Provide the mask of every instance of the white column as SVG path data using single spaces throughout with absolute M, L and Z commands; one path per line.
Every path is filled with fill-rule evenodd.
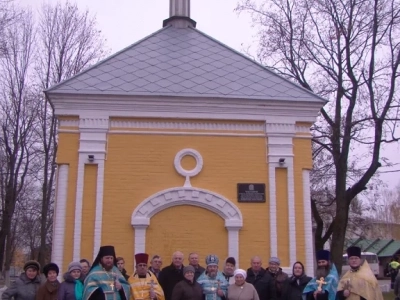
M 64 164 L 58 166 L 58 172 L 57 189 L 55 206 L 54 225 L 52 253 L 52 261 L 56 263 L 59 267 L 60 271 L 59 276 L 61 279 L 61 274 L 63 274 L 63 262 L 64 248 L 66 216 L 66 209 L 68 190 L 68 185 L 69 165 Z
M 79 156 L 78 165 L 77 181 L 76 192 L 75 215 L 74 225 L 74 240 L 73 257 L 73 261 L 79 261 L 81 253 L 81 245 L 82 223 L 82 214 L 83 202 L 84 180 L 84 175 L 85 159 L 84 155 L 80 154 Z
M 277 215 L 276 192 L 276 175 L 275 164 L 273 163 L 269 163 L 269 199 L 270 203 L 269 207 L 270 211 L 270 256 L 278 256 L 278 252 L 277 229 Z
M 268 139 L 267 150 L 267 161 L 269 166 L 270 212 L 270 246 L 271 256 L 279 256 L 278 249 L 277 226 L 277 220 L 278 216 L 276 201 L 276 168 L 287 168 L 288 177 L 288 212 L 289 232 L 287 233 L 289 236 L 289 248 L 290 263 L 296 261 L 296 242 L 294 200 L 294 186 L 293 153 L 293 138 L 295 134 L 295 121 L 288 119 L 283 121 L 287 122 L 285 123 L 278 119 L 273 119 L 269 120 L 266 120 L 266 134 Z
M 190 17 L 190 0 L 170 0 L 170 17 L 177 16 Z
M 104 159 L 100 159 L 98 162 L 97 176 L 96 199 L 95 221 L 94 232 L 94 238 L 93 259 L 96 257 L 98 252 L 101 245 L 102 229 L 103 202 L 104 184 Z
M 290 247 L 289 251 L 290 257 L 290 267 L 297 261 L 297 254 L 296 231 L 295 208 L 294 178 L 294 166 L 293 157 L 289 157 L 286 159 L 287 163 L 287 169 L 288 191 L 288 211 L 289 243 Z
M 146 232 L 148 225 L 134 225 L 134 251 L 133 255 L 134 255 L 138 253 L 145 253 L 146 243 Z
M 236 267 L 239 268 L 239 233 L 240 227 L 237 227 L 227 226 L 228 234 L 228 256 L 230 257 L 234 257 L 236 261 Z
M 311 207 L 310 200 L 311 202 L 310 187 L 310 170 L 302 170 L 303 188 L 304 217 L 305 249 L 305 253 L 306 257 L 305 266 L 306 272 L 309 276 L 313 276 L 314 270 L 314 254 L 312 224 L 312 216 Z

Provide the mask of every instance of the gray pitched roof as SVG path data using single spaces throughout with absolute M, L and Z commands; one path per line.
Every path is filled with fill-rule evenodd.
M 275 74 L 275 73 L 196 29 L 190 27 L 182 29 L 168 26 L 117 53 L 85 71 L 49 89 L 47 93 L 85 94 L 140 95 L 151 96 L 178 96 L 230 98 L 292 100 L 322 102 L 324 99 Z

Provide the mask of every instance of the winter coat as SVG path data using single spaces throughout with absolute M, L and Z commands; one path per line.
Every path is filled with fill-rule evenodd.
M 185 279 L 176 284 L 172 292 L 172 300 L 202 300 L 203 298 L 203 294 L 202 289 L 199 283 L 195 281 L 192 283 Z
M 173 289 L 177 283 L 184 279 L 183 272 L 184 265 L 183 267 L 182 265 L 180 269 L 176 269 L 176 268 L 172 263 L 171 265 L 164 268 L 162 270 L 159 275 L 158 279 L 159 283 L 163 289 L 165 296 L 165 300 L 171 300 L 172 294 Z
M 51 282 L 47 281 L 41 286 L 40 287 L 36 295 L 36 300 L 57 300 L 57 295 L 60 284 L 58 280 L 54 281 L 56 282 Z
M 283 288 L 285 282 L 288 278 L 288 275 L 282 271 L 282 268 L 279 268 L 277 272 L 275 273 L 270 272 L 268 268 L 267 268 L 265 273 L 265 277 L 266 276 L 270 275 L 273 281 L 275 293 L 276 293 L 276 297 L 277 299 L 281 299 Z
M 65 281 L 61 283 L 58 292 L 57 300 L 76 300 L 75 293 L 75 280 L 70 273 L 65 273 L 63 277 Z M 84 277 L 81 273 L 81 277 L 78 279 L 83 282 Z
M 267 274 L 265 270 L 266 269 L 261 268 L 259 273 L 256 276 L 251 268 L 250 267 L 247 271 L 246 283 L 247 282 L 253 284 L 258 294 L 260 300 L 275 300 L 276 296 L 276 295 L 273 278 L 269 275 L 269 271 Z
M 2 296 L 2 300 L 12 300 L 12 296 L 14 300 L 35 300 L 36 294 L 41 284 L 40 276 L 37 276 L 32 280 L 27 277 L 25 273 L 22 273 L 11 285 L 10 287 L 3 292 Z
M 299 278 L 293 276 L 286 280 L 286 281 L 283 286 L 283 290 L 281 298 L 283 300 L 302 300 L 302 293 L 304 289 L 308 283 L 312 278 L 305 275 L 303 275 Z
M 400 272 L 399 272 L 395 280 L 394 285 L 394 291 L 395 297 L 396 295 L 399 299 L 400 297 Z

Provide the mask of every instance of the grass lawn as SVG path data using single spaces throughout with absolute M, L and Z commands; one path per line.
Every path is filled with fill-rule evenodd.
M 395 296 L 394 298 L 394 293 L 392 292 L 388 293 L 383 293 L 384 299 L 387 300 L 394 300 Z

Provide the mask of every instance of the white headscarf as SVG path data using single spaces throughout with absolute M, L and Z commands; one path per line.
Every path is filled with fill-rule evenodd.
M 238 275 L 239 274 L 243 276 L 245 280 L 247 276 L 247 272 L 245 270 L 241 269 L 236 269 L 234 272 L 234 276 Z

